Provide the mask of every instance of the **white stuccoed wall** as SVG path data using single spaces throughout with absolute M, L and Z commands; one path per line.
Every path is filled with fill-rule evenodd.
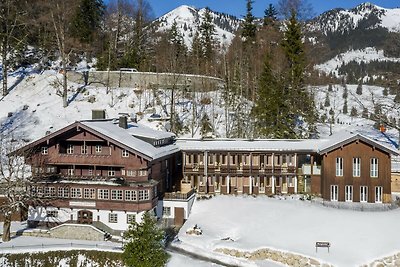
M 195 194 L 194 194 L 187 200 L 166 200 L 158 201 L 157 208 L 157 217 L 161 218 L 175 218 L 175 207 L 184 208 L 184 217 L 185 221 L 189 217 L 192 206 L 195 200 Z M 163 215 L 163 207 L 170 207 L 171 209 L 171 213 L 169 216 Z

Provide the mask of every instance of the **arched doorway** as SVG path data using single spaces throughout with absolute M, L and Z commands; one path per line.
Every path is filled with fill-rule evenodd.
M 93 213 L 91 211 L 85 210 L 82 210 L 78 211 L 78 218 L 77 222 L 80 224 L 92 224 L 93 220 Z

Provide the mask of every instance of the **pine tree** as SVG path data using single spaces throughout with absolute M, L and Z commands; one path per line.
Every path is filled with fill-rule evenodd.
M 78 8 L 76 11 L 74 18 L 72 22 L 73 25 L 72 30 L 72 36 L 80 40 L 81 42 L 88 43 L 92 42 L 94 38 L 94 34 L 100 29 L 101 24 L 104 13 L 105 7 L 102 0 L 81 0 Z
M 201 135 L 202 137 L 206 137 L 208 134 L 213 132 L 213 128 L 210 122 L 210 120 L 207 114 L 205 112 L 201 120 L 201 130 L 200 128 Z
M 353 106 L 351 110 L 350 116 L 355 117 L 359 114 L 358 113 L 357 109 Z
M 329 84 L 328 89 L 329 92 L 332 92 L 333 91 L 333 87 L 332 84 Z
M 266 26 L 274 26 L 275 22 L 277 21 L 277 17 L 278 13 L 275 8 L 272 4 L 269 4 L 268 8 L 264 11 L 264 18 L 263 25 Z
M 309 125 L 308 129 L 300 129 L 299 133 L 302 137 L 310 135 L 315 129 L 316 113 L 313 99 L 304 84 L 304 77 L 306 61 L 304 46 L 302 40 L 303 36 L 300 23 L 296 20 L 296 13 L 292 12 L 291 16 L 286 25 L 286 30 L 284 33 L 284 37 L 281 43 L 287 62 L 288 69 L 286 71 L 287 74 L 285 78 L 285 90 L 282 97 L 287 97 L 291 107 L 290 114 L 295 117 L 295 120 L 302 118 Z M 297 125 L 293 125 L 295 128 Z
M 343 109 L 343 114 L 347 114 L 348 112 L 347 98 L 344 102 Z
M 200 42 L 203 49 L 203 55 L 205 59 L 211 60 L 213 57 L 214 53 L 215 41 L 214 37 L 215 33 L 215 27 L 213 23 L 212 22 L 212 18 L 211 13 L 209 8 L 206 8 L 203 17 L 203 21 L 200 25 L 199 28 L 200 38 Z
M 326 94 L 326 96 L 324 104 L 325 107 L 329 107 L 330 105 L 330 101 L 329 94 Z
M 252 13 L 252 8 L 253 10 L 252 4 L 255 2 L 251 0 L 245 0 L 247 1 L 246 6 L 246 15 L 244 18 L 242 36 L 242 38 L 244 38 L 246 42 L 251 42 L 255 41 L 256 34 L 257 28 L 254 22 L 255 18 Z
M 385 87 L 382 92 L 383 96 L 388 96 L 388 89 Z
M 360 82 L 357 87 L 356 92 L 356 94 L 361 95 L 362 95 L 362 83 Z
M 364 118 L 368 119 L 369 117 L 369 113 L 367 108 L 365 107 L 364 106 L 362 113 L 362 118 Z
M 345 99 L 347 99 L 348 95 L 348 89 L 346 84 L 344 84 L 343 89 L 343 93 L 342 97 Z
M 124 246 L 123 258 L 125 266 L 130 267 L 134 267 L 138 266 L 145 267 L 161 267 L 165 265 L 169 257 L 163 248 L 161 242 L 164 236 L 164 232 L 162 230 L 158 229 L 154 218 L 153 219 L 148 211 L 143 216 L 141 223 L 133 222 L 124 236 L 129 241 Z

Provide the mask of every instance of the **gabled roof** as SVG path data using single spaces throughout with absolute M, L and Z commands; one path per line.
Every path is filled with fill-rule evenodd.
M 140 155 L 146 159 L 151 161 L 152 160 L 164 157 L 168 155 L 179 151 L 179 147 L 175 144 L 165 145 L 167 146 L 156 147 L 134 136 L 134 128 L 139 129 L 143 126 L 135 123 L 135 127 L 130 127 L 126 129 L 119 127 L 118 123 L 115 123 L 111 120 L 89 120 L 87 121 L 79 121 L 71 124 L 57 131 L 35 141 L 23 147 L 19 151 L 24 151 L 29 149 L 74 128 L 81 128 L 115 144 L 133 153 Z M 139 133 L 140 137 L 146 133 L 149 133 L 149 138 L 157 138 L 157 133 L 159 132 L 160 138 L 171 137 L 174 136 L 168 133 L 166 134 L 162 132 L 150 129 L 147 126 L 145 130 L 141 129 Z
M 352 133 L 344 132 L 342 133 L 333 135 L 329 140 L 328 138 L 329 142 L 321 143 L 317 152 L 320 154 L 324 154 L 334 150 L 343 146 L 359 140 L 370 145 L 379 149 L 386 153 L 395 155 L 399 155 L 399 151 L 390 147 L 384 145 L 370 138 L 358 133 Z

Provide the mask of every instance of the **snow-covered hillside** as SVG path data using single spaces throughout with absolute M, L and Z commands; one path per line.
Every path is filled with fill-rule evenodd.
M 391 32 L 400 32 L 400 8 L 390 9 L 383 8 L 370 3 L 364 3 L 352 9 L 344 10 L 346 9 L 334 9 L 326 12 L 312 20 L 309 24 L 309 30 L 323 33 L 325 35 L 329 33 L 336 32 L 344 33 L 349 31 L 358 27 L 373 28 L 381 27 L 386 29 Z
M 203 17 L 206 10 L 205 8 L 199 9 L 186 5 L 182 5 L 157 19 L 154 21 L 160 25 L 157 31 L 165 31 L 169 30 L 175 21 L 179 30 L 183 35 L 186 46 L 190 48 L 197 28 L 203 21 Z M 228 47 L 235 35 L 235 32 L 238 30 L 240 22 L 236 17 L 224 14 L 211 11 L 212 21 L 215 27 L 216 34 L 215 36 L 216 40 L 220 45 L 222 47 Z
M 340 66 L 345 65 L 352 61 L 359 63 L 363 62 L 366 64 L 372 61 L 383 61 L 400 62 L 400 58 L 386 57 L 383 50 L 378 50 L 373 47 L 366 47 L 368 48 L 357 50 L 351 50 L 345 53 L 342 53 L 338 55 L 326 62 L 321 64 L 315 65 L 314 68 L 327 74 L 331 74 L 339 78 L 338 70 Z

